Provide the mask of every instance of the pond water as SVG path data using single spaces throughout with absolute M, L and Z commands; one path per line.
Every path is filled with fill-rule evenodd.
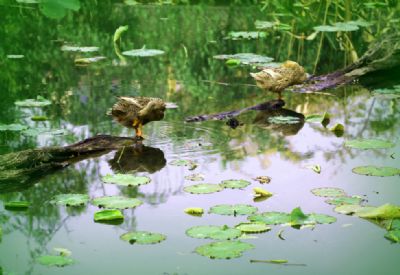
M 270 124 L 268 112 L 248 111 L 237 118 L 243 124 L 233 130 L 224 121 L 184 122 L 186 117 L 238 109 L 275 99 L 276 95 L 256 87 L 247 67 L 227 67 L 224 61 L 213 59 L 213 55 L 251 52 L 271 56 L 280 62 L 288 59 L 288 41 L 276 34 L 269 33 L 267 39 L 231 41 L 225 38 L 229 31 L 254 30 L 253 23 L 266 17 L 258 7 L 195 6 L 127 6 L 106 2 L 94 10 L 83 6 L 79 12 L 70 13 L 59 21 L 44 17 L 36 7 L 31 9 L 10 7 L 3 16 L 0 85 L 0 124 L 18 123 L 33 128 L 43 127 L 66 130 L 66 135 L 45 135 L 27 136 L 17 132 L 0 132 L 0 152 L 4 154 L 38 147 L 67 145 L 98 134 L 133 136 L 134 132 L 116 124 L 105 114 L 119 95 L 160 97 L 176 104 L 179 108 L 167 109 L 164 120 L 150 123 L 144 127 L 144 146 L 141 150 L 113 151 L 83 160 L 54 173 L 43 175 L 13 189 L 0 188 L 0 224 L 3 234 L 0 244 L 0 266 L 5 274 L 210 274 L 398 274 L 399 245 L 383 238 L 387 231 L 366 220 L 336 213 L 333 206 L 323 202 L 327 199 L 313 195 L 310 190 L 319 187 L 339 187 L 350 195 L 358 195 L 367 200 L 369 205 L 400 204 L 399 177 L 371 177 L 354 174 L 352 170 L 355 166 L 372 165 L 397 167 L 400 148 L 397 140 L 400 133 L 398 100 L 373 96 L 368 88 L 358 83 L 316 94 L 283 93 L 285 108 L 305 115 L 328 112 L 332 120 L 326 129 L 321 123 Z M 247 220 L 247 216 L 225 216 L 208 213 L 208 209 L 217 204 L 249 204 L 258 208 L 258 212 L 276 211 L 289 213 L 298 206 L 305 213 L 321 213 L 337 218 L 336 222 L 298 230 L 289 226 L 274 225 L 272 230 L 241 241 L 253 244 L 255 248 L 244 252 L 242 257 L 227 260 L 209 259 L 194 252 L 195 248 L 213 240 L 191 238 L 184 233 L 188 228 L 200 225 L 221 225 L 234 226 Z M 95 223 L 93 217 L 98 208 L 91 204 L 75 209 L 48 203 L 54 196 L 66 193 L 83 193 L 92 197 L 119 195 L 141 199 L 144 203 L 136 208 L 123 211 L 125 221 L 118 225 Z M 226 189 L 216 193 L 200 195 L 187 193 L 182 188 L 197 183 L 184 178 L 194 173 L 202 173 L 206 183 L 217 183 L 230 179 L 244 179 L 252 184 L 242 189 Z M 115 54 L 112 39 L 114 30 L 123 24 L 130 28 L 121 38 L 122 50 L 145 47 L 166 51 L 165 55 L 146 58 L 125 57 L 124 61 Z M 88 66 L 75 66 L 73 59 L 95 55 L 61 51 L 62 43 L 100 47 L 99 54 L 108 58 Z M 130 173 L 151 177 L 151 183 L 138 187 L 122 187 L 102 182 L 102 176 L 117 173 Z M 396 143 L 394 148 L 376 150 L 358 150 L 345 147 L 343 141 L 361 137 L 386 139 Z M 168 237 L 165 241 L 152 245 L 130 244 L 119 239 L 122 234 L 134 230 L 162 233 Z M 67 248 L 76 263 L 65 267 L 47 267 L 36 263 L 39 256 L 53 253 L 55 247 Z M 322 50 L 318 72 L 332 71 L 343 66 L 343 61 L 333 49 L 327 47 Z M 317 41 L 309 43 L 310 52 L 299 55 L 292 53 L 289 58 L 300 62 L 309 73 L 313 70 Z M 14 105 L 14 101 L 34 98 L 38 95 L 51 100 L 52 104 L 42 108 L 22 108 Z M 13 200 L 27 200 L 31 206 L 25 211 L 7 211 L 3 203 Z M 261 187 L 273 193 L 272 197 L 259 201 L 253 199 L 253 187 Z M 199 165 L 193 171 L 170 163 L 180 159 L 193 160 Z M 202 217 L 187 215 L 183 210 L 189 207 L 201 207 L 206 210 Z M 327 129 L 337 123 L 344 124 L 345 134 L 339 138 Z M 249 260 L 269 260 L 284 259 L 295 265 L 252 263 Z M 269 176 L 273 180 L 268 184 L 262 185 L 253 179 L 258 176 Z M 35 115 L 45 115 L 48 121 L 35 122 L 30 119 Z M 321 173 L 316 173 L 307 166 L 321 165 Z M 360 49 L 366 48 L 361 39 L 354 35 Z M 17 59 L 4 58 L 10 54 L 25 56 Z M 386 86 L 385 81 L 376 86 Z

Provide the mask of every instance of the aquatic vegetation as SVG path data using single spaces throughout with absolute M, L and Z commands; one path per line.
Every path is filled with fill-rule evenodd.
M 377 97 L 381 97 L 391 99 L 399 98 L 400 96 L 400 85 L 396 85 L 391 88 L 386 88 L 376 89 L 372 91 L 372 94 Z
M 192 181 L 200 181 L 204 180 L 204 175 L 199 173 L 195 173 L 197 174 L 193 174 L 185 176 L 185 179 Z
M 33 121 L 44 121 L 48 120 L 48 117 L 44 116 L 32 116 L 31 119 Z
M 196 226 L 186 230 L 186 234 L 191 237 L 196 238 L 207 239 L 224 240 L 228 240 L 237 238 L 242 234 L 241 230 L 235 228 L 231 228 L 225 225 L 223 226 L 213 226 L 209 225 L 211 226 Z
M 330 120 L 330 113 L 329 115 L 326 111 L 325 113 L 321 115 L 319 114 L 311 114 L 306 116 L 305 119 L 306 122 L 311 122 L 320 123 L 326 126 L 329 124 Z
M 386 238 L 391 241 L 396 243 L 400 243 L 400 230 L 396 229 L 398 230 L 390 230 L 383 236 Z
M 259 55 L 252 53 L 238 53 L 236 54 L 229 54 L 215 55 L 213 58 L 221 60 L 235 60 L 235 65 L 241 64 L 246 65 L 268 65 L 274 59 L 271 57 Z
M 264 38 L 266 37 L 266 33 L 265 32 L 251 31 L 250 32 L 246 31 L 232 31 L 230 32 L 229 32 L 227 37 L 224 38 L 227 39 L 235 40 L 248 39 L 255 39 Z
M 9 201 L 4 204 L 4 208 L 7 210 L 25 210 L 29 208 L 30 204 L 28 201 Z
M 122 54 L 126 56 L 141 57 L 149 57 L 161 55 L 165 54 L 165 52 L 161 50 L 155 49 L 149 49 L 144 48 L 140 49 L 134 49 L 127 51 L 123 51 Z
M 22 134 L 26 136 L 30 136 L 32 137 L 41 135 L 54 136 L 59 136 L 66 135 L 67 133 L 67 131 L 62 129 L 54 129 L 42 127 L 37 127 L 33 128 L 29 128 L 22 131 Z
M 80 8 L 80 1 L 78 0 L 40 0 L 39 3 L 39 8 L 42 13 L 46 16 L 53 19 L 59 19 L 65 16 L 67 12 L 67 11 L 71 10 L 74 11 L 78 11 Z
M 15 124 L 0 124 L 0 132 L 3 131 L 21 131 L 27 129 L 28 127 L 24 125 L 13 123 Z
M 72 255 L 72 252 L 69 250 L 65 248 L 61 248 L 57 247 L 58 248 L 53 248 L 53 249 L 56 253 L 57 251 L 60 256 L 68 257 Z
M 240 189 L 247 187 L 249 184 L 250 186 L 250 182 L 249 182 L 245 180 L 236 180 L 232 179 L 230 180 L 225 180 L 220 183 L 220 184 L 223 188 Z
M 361 197 L 357 196 L 350 196 L 352 197 L 346 196 L 338 196 L 333 198 L 332 198 L 325 201 L 326 203 L 334 205 L 350 204 L 351 205 L 356 204 L 360 204 L 363 200 Z
M 127 186 L 131 187 L 136 186 L 143 185 L 147 184 L 151 182 L 151 178 L 144 176 L 136 176 L 129 174 L 116 174 L 112 175 L 110 174 L 106 174 L 108 175 L 102 177 L 103 182 L 123 186 Z
M 5 56 L 9 59 L 20 59 L 24 58 L 24 55 L 19 55 L 12 54 Z
M 268 118 L 268 122 L 274 124 L 296 124 L 301 123 L 301 119 L 299 117 L 289 116 L 273 116 Z
M 62 267 L 70 265 L 75 263 L 75 261 L 71 258 L 65 256 L 53 255 L 44 255 L 39 257 L 35 260 L 40 264 L 46 266 L 51 266 Z
M 178 159 L 180 160 L 175 160 L 170 162 L 169 164 L 175 166 L 187 166 L 189 170 L 193 170 L 197 168 L 198 164 L 195 162 L 191 160 Z
M 352 171 L 357 174 L 362 175 L 371 176 L 386 177 L 400 175 L 400 169 L 392 167 L 387 167 L 385 166 L 381 167 L 368 165 L 370 166 L 362 166 L 353 168 Z
M 253 187 L 254 196 L 257 197 L 265 197 L 265 198 L 273 196 L 273 193 L 270 192 L 264 189 L 259 187 L 255 187 L 254 189 Z
M 317 164 L 315 165 L 307 165 L 306 168 L 308 168 L 314 171 L 315 173 L 320 174 L 321 172 L 321 166 Z
M 346 194 L 343 189 L 331 187 L 323 187 L 321 188 L 316 188 L 311 190 L 312 193 L 317 196 L 326 197 L 342 197 L 346 196 Z
M 290 214 L 281 212 L 263 212 L 265 213 L 261 213 L 249 216 L 248 219 L 252 222 L 262 222 L 268 225 L 273 225 L 290 223 L 291 219 L 291 218 Z
M 389 141 L 377 139 L 357 139 L 355 140 L 351 140 L 345 141 L 344 145 L 347 147 L 358 149 L 385 149 L 394 147 L 395 144 Z
M 90 52 L 94 52 L 99 51 L 99 47 L 93 46 L 78 46 L 64 45 L 61 47 L 61 51 L 74 52 L 84 52 L 82 53 Z
M 92 203 L 100 208 L 119 209 L 135 208 L 135 207 L 139 206 L 144 203 L 141 200 L 133 198 L 129 198 L 121 196 L 106 196 L 102 197 L 93 198 Z
M 186 208 L 185 207 L 184 212 L 190 215 L 199 216 L 200 216 L 204 213 L 204 209 L 199 207 L 189 207 L 191 208 Z
M 86 204 L 89 200 L 89 196 L 86 194 L 61 194 L 57 195 L 49 202 L 54 203 L 59 205 L 72 206 L 79 206 L 86 205 Z
M 254 248 L 254 245 L 246 243 L 239 241 L 222 241 L 218 242 L 214 242 L 200 246 L 195 249 L 196 253 L 200 254 L 200 255 L 208 257 L 212 259 L 227 259 L 236 258 L 242 256 L 243 252 Z
M 75 59 L 74 62 L 77 65 L 83 66 L 98 62 L 107 58 L 103 56 L 94 56 L 96 57 L 79 58 Z
M 121 40 L 121 35 L 129 29 L 129 26 L 127 25 L 123 26 L 121 26 L 117 28 L 114 34 L 113 38 L 113 42 L 116 43 L 116 42 Z
M 103 222 L 116 221 L 120 221 L 124 219 L 124 217 L 121 211 L 119 210 L 113 209 L 110 209 L 106 210 L 102 210 L 94 213 L 94 221 L 97 222 Z
M 231 205 L 227 204 L 222 204 L 220 205 L 216 205 L 210 208 L 209 213 L 224 215 L 234 215 L 232 216 L 241 215 L 247 215 L 252 214 L 258 211 L 258 208 L 250 205 L 240 204 Z
M 244 233 L 262 233 L 271 230 L 271 227 L 267 226 L 265 223 L 259 222 L 249 222 L 245 223 L 240 223 L 234 227 L 240 230 Z
M 121 240 L 129 242 L 131 244 L 154 244 L 159 243 L 165 240 L 166 240 L 166 236 L 162 234 L 158 233 L 154 233 L 145 231 L 131 231 L 133 232 L 128 232 L 121 235 L 120 238 Z
M 51 105 L 51 101 L 48 100 L 41 96 L 37 96 L 37 98 L 35 99 L 28 99 L 17 101 L 15 103 L 16 106 L 23 107 L 44 107 L 50 105 Z
M 272 177 L 266 176 L 257 176 L 257 177 L 253 179 L 256 181 L 257 181 L 262 184 L 266 184 L 270 183 L 272 179 L 270 178 Z
M 333 132 L 337 137 L 341 137 L 344 133 L 345 129 L 343 125 L 339 123 L 336 124 L 330 128 L 329 127 L 329 131 Z
M 197 184 L 184 187 L 184 191 L 189 193 L 196 194 L 208 194 L 221 191 L 225 188 L 219 184 L 215 184 L 203 183 L 201 184 Z

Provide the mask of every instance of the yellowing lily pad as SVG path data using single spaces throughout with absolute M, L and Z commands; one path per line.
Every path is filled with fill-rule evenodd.
M 93 199 L 92 203 L 97 206 L 101 208 L 121 209 L 134 208 L 142 204 L 143 203 L 141 200 L 133 198 L 129 198 L 120 196 L 103 196 L 105 197 L 100 197 Z
M 326 203 L 334 205 L 350 204 L 352 205 L 356 204 L 360 204 L 363 200 L 363 199 L 357 196 L 347 197 L 349 196 L 340 196 L 342 197 L 337 197 L 330 199 L 326 200 Z
M 4 208 L 7 210 L 26 210 L 30 205 L 31 204 L 27 201 L 11 201 L 4 203 Z
M 44 255 L 37 258 L 37 262 L 42 265 L 49 266 L 54 266 L 61 267 L 73 264 L 74 262 L 74 260 L 68 257 L 52 255 Z
M 192 185 L 184 187 L 184 191 L 189 193 L 196 194 L 207 194 L 221 191 L 224 188 L 219 184 L 215 184 L 204 183 L 200 184 Z
M 186 176 L 185 175 L 185 179 L 192 181 L 200 181 L 204 180 L 204 175 L 199 173 L 195 173 L 197 174 L 193 174 Z
M 109 210 L 103 210 L 99 211 L 94 214 L 94 220 L 97 222 L 104 222 L 115 221 L 119 221 L 124 219 L 124 217 L 121 211 L 119 210 L 111 209 Z
M 186 232 L 187 235 L 194 238 L 206 238 L 218 240 L 226 240 L 238 238 L 241 234 L 241 232 L 239 229 L 231 228 L 225 225 L 226 226 L 196 226 L 189 229 Z
M 362 218 L 373 219 L 389 219 L 400 218 L 400 206 L 389 204 L 385 204 L 381 206 L 374 208 L 365 209 L 362 211 L 358 210 L 355 214 L 360 217 Z
M 262 197 L 267 198 L 273 196 L 273 193 L 270 192 L 262 188 L 256 187 L 254 188 L 253 189 L 254 195 L 257 197 Z
M 255 213 L 258 209 L 256 207 L 249 205 L 241 204 L 231 205 L 225 204 L 221 204 L 223 205 L 217 205 L 210 208 L 209 213 L 211 213 L 223 215 L 235 215 L 233 216 L 240 215 L 247 215 Z
M 50 105 L 51 105 L 51 101 L 48 100 L 41 96 L 37 96 L 37 98 L 35 99 L 27 99 L 15 102 L 15 105 L 21 107 L 44 107 Z
M 204 209 L 203 208 L 195 207 L 189 207 L 191 208 L 186 208 L 185 207 L 184 212 L 190 215 L 199 216 L 200 216 L 204 213 Z
M 312 193 L 317 196 L 326 197 L 342 197 L 346 196 L 346 194 L 343 189 L 338 188 L 328 187 L 325 187 L 321 188 L 316 188 L 311 190 Z
M 258 214 L 249 216 L 248 219 L 252 222 L 262 222 L 268 225 L 281 224 L 283 224 L 290 223 L 291 219 L 291 215 L 287 213 L 279 212 L 265 212 Z
M 129 174 L 115 174 L 113 175 L 109 174 L 105 175 L 107 176 L 102 177 L 102 180 L 106 183 L 116 184 L 122 186 L 137 186 L 147 184 L 152 180 L 148 177 L 144 176 L 136 176 Z
M 250 182 L 243 180 L 237 180 L 231 179 L 233 180 L 225 180 L 221 182 L 221 186 L 223 186 L 225 188 L 239 189 L 247 187 L 249 184 L 250 186 Z
M 357 149 L 383 149 L 390 148 L 394 147 L 394 143 L 393 143 L 389 141 L 377 139 L 359 139 L 355 140 L 352 140 L 346 141 L 344 145 L 347 147 L 349 147 Z
M 400 175 L 400 169 L 392 167 L 388 167 L 368 166 L 359 166 L 361 167 L 356 167 L 352 169 L 353 172 L 357 174 L 371 176 L 378 176 L 383 177 Z
M 241 223 L 235 226 L 235 227 L 245 233 L 260 233 L 265 232 L 271 230 L 271 227 L 267 226 L 265 223 L 259 222 L 250 222 L 246 223 Z
M 149 232 L 145 231 L 133 231 L 131 232 L 127 232 L 120 236 L 120 239 L 128 242 L 131 244 L 154 244 L 159 243 L 165 240 L 166 236 L 162 234 Z
M 59 205 L 72 206 L 80 206 L 84 205 L 88 202 L 89 198 L 89 196 L 85 194 L 59 194 L 61 195 L 57 195 L 49 202 L 54 203 Z
M 240 257 L 244 251 L 249 250 L 254 248 L 254 245 L 246 243 L 239 241 L 222 241 L 218 242 L 214 242 L 200 246 L 195 249 L 196 253 L 200 254 L 200 255 L 208 257 L 212 259 L 227 259 Z
M 266 184 L 270 183 L 272 179 L 270 178 L 272 177 L 266 176 L 259 176 L 253 179 L 255 180 L 262 184 Z
M 191 170 L 195 170 L 193 169 L 197 168 L 197 163 L 193 162 L 195 161 L 189 160 L 179 159 L 181 160 L 175 160 L 171 162 L 170 161 L 170 165 L 177 166 L 185 166 L 190 167 L 187 169 Z

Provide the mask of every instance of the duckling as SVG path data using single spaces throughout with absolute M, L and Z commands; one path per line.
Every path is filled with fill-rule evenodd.
M 133 128 L 136 134 L 136 138 L 143 139 L 142 126 L 152 121 L 158 121 L 163 119 L 166 106 L 165 102 L 161 98 L 141 97 L 135 97 L 121 96 L 111 109 L 108 114 L 112 116 L 117 122 L 128 128 Z
M 269 90 L 279 94 L 279 100 L 281 97 L 281 92 L 288 87 L 292 85 L 299 84 L 305 81 L 307 78 L 304 68 L 297 63 L 289 60 L 285 62 L 278 68 L 268 68 L 256 73 L 249 73 L 256 81 L 257 86 L 263 89 Z

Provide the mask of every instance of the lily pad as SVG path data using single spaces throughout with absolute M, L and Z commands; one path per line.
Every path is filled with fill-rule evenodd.
M 325 113 L 321 115 L 322 114 L 311 114 L 306 116 L 305 119 L 306 122 L 316 123 L 320 123 L 324 125 L 325 126 L 329 124 L 330 120 L 330 116 L 329 114 L 325 112 Z
M 27 210 L 25 209 L 29 208 L 30 204 L 28 201 L 10 201 L 5 203 L 4 204 L 4 208 L 7 210 Z
M 254 195 L 257 197 L 262 197 L 267 198 L 273 196 L 273 193 L 270 192 L 262 188 L 256 187 L 254 188 L 253 189 Z
M 48 120 L 48 117 L 44 116 L 32 116 L 31 119 L 33 121 L 44 121 Z
M 89 198 L 90 197 L 86 194 L 59 194 L 61 195 L 57 195 L 49 202 L 54 203 L 59 205 L 72 206 L 80 206 L 84 205 L 88 202 Z
M 120 236 L 120 239 L 128 242 L 131 244 L 154 244 L 159 243 L 165 240 L 166 236 L 162 234 L 149 232 L 145 231 L 133 231 L 131 232 L 127 232 Z
M 122 186 L 137 186 L 146 184 L 150 183 L 151 179 L 149 177 L 143 176 L 136 176 L 129 174 L 115 174 L 113 175 L 109 174 L 105 175 L 107 176 L 102 177 L 102 179 L 105 183 L 116 184 Z
M 103 210 L 99 211 L 94 214 L 94 221 L 97 222 L 106 222 L 111 221 L 122 220 L 125 218 L 120 210 L 113 209 L 109 209 L 111 210 Z
M 185 177 L 186 180 L 195 181 L 200 181 L 204 180 L 204 175 L 199 173 L 195 173 L 197 174 L 194 174 L 186 176 Z
M 22 134 L 26 136 L 37 136 L 41 135 L 50 136 L 59 136 L 66 135 L 67 133 L 67 131 L 63 129 L 53 129 L 42 127 L 38 127 L 34 128 L 29 128 L 25 130 L 22 131 Z
M 227 39 L 238 40 L 245 39 L 249 39 L 247 40 L 253 39 L 264 38 L 266 37 L 266 33 L 265 32 L 253 31 L 232 31 L 230 32 L 229 32 L 227 37 L 224 38 Z
M 238 53 L 236 54 L 232 54 L 218 55 L 214 56 L 215 59 L 226 60 L 235 60 L 240 61 L 241 64 L 248 65 L 262 65 L 270 63 L 273 59 L 273 58 L 266 56 L 259 55 L 251 53 Z
M 71 46 L 65 45 L 61 47 L 62 52 L 63 51 L 80 52 L 94 52 L 99 50 L 99 47 L 91 46 L 87 47 Z
M 400 97 L 400 85 L 396 85 L 391 88 L 384 88 L 373 90 L 372 93 L 374 96 L 387 98 L 391 99 L 398 98 Z
M 135 49 L 127 51 L 122 52 L 122 54 L 127 56 L 146 57 L 150 57 L 159 55 L 163 55 L 165 52 L 161 50 L 153 49 L 147 49 L 144 48 L 140 49 Z
M 24 58 L 24 55 L 10 54 L 6 56 L 8 59 L 20 59 Z
M 204 213 L 204 209 L 203 208 L 195 207 L 189 207 L 191 208 L 186 208 L 185 207 L 184 212 L 190 215 L 199 216 L 200 216 Z
M 102 197 L 99 197 L 92 200 L 92 203 L 97 206 L 101 208 L 121 209 L 134 208 L 142 204 L 143 203 L 141 200 L 133 198 L 129 198 L 120 196 L 106 196 Z
M 16 106 L 23 107 L 42 107 L 46 106 L 51 105 L 51 101 L 48 100 L 41 96 L 37 96 L 37 98 L 35 99 L 26 99 L 21 101 L 17 101 L 14 103 Z
M 326 203 L 333 205 L 337 205 L 350 204 L 352 205 L 359 204 L 363 201 L 363 199 L 357 196 L 351 196 L 353 197 L 346 196 L 343 196 L 339 197 L 335 197 L 331 199 L 326 200 Z
M 40 0 L 39 5 L 40 11 L 46 16 L 50 18 L 57 19 L 59 19 L 65 16 L 68 10 L 72 10 L 75 11 L 79 10 L 80 6 L 80 1 L 78 0 Z
M 342 197 L 346 196 L 346 194 L 343 189 L 330 187 L 324 187 L 322 188 L 316 188 L 311 190 L 312 193 L 317 196 L 326 197 Z
M 268 122 L 272 124 L 294 124 L 301 123 L 301 119 L 299 117 L 289 116 L 273 116 L 268 118 Z
M 0 132 L 3 131 L 21 131 L 27 129 L 28 127 L 24 125 L 18 124 L 0 124 Z
M 74 60 L 74 63 L 77 65 L 87 65 L 98 62 L 107 58 L 103 56 L 96 56 L 94 57 L 82 58 L 78 58 Z
M 373 219 L 391 219 L 400 218 L 400 206 L 389 204 L 385 204 L 379 207 L 372 207 L 368 209 L 364 209 L 363 211 L 358 210 L 355 214 L 360 217 L 362 218 Z
M 74 263 L 75 261 L 72 259 L 68 257 L 52 255 L 44 255 L 37 258 L 37 262 L 42 265 L 49 266 L 54 266 L 61 267 L 70 265 Z
M 398 243 L 400 242 L 400 230 L 392 230 L 388 231 L 385 235 L 385 239 L 386 238 L 393 242 Z
M 400 175 L 400 169 L 392 167 L 388 167 L 368 166 L 359 166 L 361 167 L 356 167 L 352 169 L 353 172 L 357 174 L 371 176 L 377 176 L 384 177 Z
M 187 160 L 181 159 L 179 160 L 175 160 L 169 163 L 170 165 L 177 166 L 185 166 L 190 167 L 187 169 L 191 170 L 195 170 L 193 169 L 197 168 L 197 163 L 191 160 Z
M 225 225 L 226 226 L 196 226 L 186 230 L 186 234 L 191 237 L 196 238 L 206 239 L 206 238 L 218 240 L 226 240 L 238 238 L 241 234 L 241 230 L 234 228 L 229 228 L 229 227 Z
M 207 194 L 211 193 L 218 192 L 224 189 L 220 184 L 215 184 L 204 183 L 200 184 L 192 185 L 184 187 L 184 191 L 194 194 Z
M 292 209 L 290 216 L 290 223 L 292 226 L 303 225 L 306 223 L 308 216 L 303 213 L 300 207 L 299 207 Z
M 235 226 L 235 227 L 245 233 L 260 233 L 265 232 L 271 230 L 271 227 L 267 226 L 265 223 L 259 222 L 252 222 L 248 223 L 241 223 Z
M 255 20 L 255 25 L 256 29 L 268 29 L 273 27 L 277 24 L 275 22 L 267 21 L 263 21 L 257 20 L 256 22 Z
M 211 213 L 223 215 L 235 215 L 233 216 L 240 215 L 247 215 L 252 214 L 258 211 L 259 210 L 255 207 L 250 205 L 240 204 L 232 205 L 224 204 L 220 204 L 222 205 L 217 205 L 210 208 L 209 213 Z
M 212 259 L 227 259 L 240 257 L 244 251 L 249 250 L 254 248 L 254 245 L 246 243 L 239 241 L 222 241 L 218 242 L 214 242 L 200 246 L 195 249 L 196 253 L 200 254 L 200 255 L 208 257 Z
M 248 219 L 252 222 L 262 222 L 268 225 L 281 224 L 283 224 L 290 223 L 291 219 L 291 215 L 287 213 L 279 212 L 265 212 L 258 214 L 249 216 Z
M 359 26 L 366 26 L 365 21 L 363 22 L 353 21 L 350 21 L 346 22 L 338 22 L 332 25 L 323 25 L 312 28 L 316 31 L 325 32 L 336 32 L 343 31 L 341 32 L 355 31 L 359 29 Z
M 352 140 L 346 141 L 344 145 L 347 147 L 359 149 L 383 149 L 390 148 L 394 147 L 395 144 L 389 141 L 377 139 L 359 139 L 355 140 Z
M 334 211 L 341 214 L 349 215 L 366 212 L 376 208 L 377 207 L 368 206 L 364 206 L 357 204 L 343 204 L 334 208 Z
M 225 187 L 223 188 L 241 189 L 246 187 L 251 184 L 250 183 L 250 182 L 243 180 L 237 180 L 231 179 L 233 180 L 225 180 L 221 182 L 221 186 Z
M 270 183 L 272 179 L 270 178 L 272 177 L 266 176 L 259 176 L 253 179 L 256 181 L 257 181 L 262 184 L 266 184 Z
M 72 252 L 69 250 L 65 248 L 53 248 L 53 250 L 59 253 L 59 257 L 60 256 L 68 257 L 71 256 Z
M 314 223 L 321 224 L 330 224 L 336 222 L 337 219 L 335 217 L 323 214 L 317 214 L 313 213 L 307 215 L 307 220 L 306 218 L 305 224 L 316 224 Z

